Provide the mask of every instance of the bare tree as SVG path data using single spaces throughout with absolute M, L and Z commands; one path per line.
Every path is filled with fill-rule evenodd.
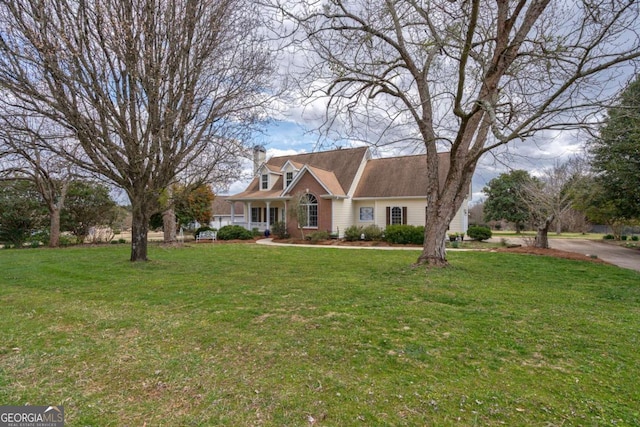
M 0 157 L 2 164 L 0 171 L 0 179 L 11 179 L 28 180 L 32 182 L 45 203 L 49 214 L 50 225 L 49 242 L 50 247 L 59 247 L 60 231 L 60 213 L 63 208 L 69 184 L 75 175 L 73 165 L 64 159 L 43 148 L 46 144 L 45 138 L 52 138 L 57 139 L 61 137 L 57 132 L 51 129 L 52 125 L 43 121 L 29 120 L 5 116 L 0 119 Z
M 296 221 L 296 226 L 300 231 L 302 240 L 305 240 L 304 228 L 307 224 L 309 219 L 309 195 L 304 192 L 299 192 L 294 194 L 287 204 L 287 210 L 289 218 Z
M 4 108 L 45 117 L 71 130 L 82 148 L 81 156 L 67 152 L 63 147 L 51 146 L 56 154 L 64 156 L 92 173 L 98 174 L 125 190 L 132 204 L 132 261 L 146 260 L 149 215 L 158 210 L 159 193 L 178 179 L 205 181 L 218 169 L 234 161 L 245 148 L 244 142 L 256 120 L 258 108 L 266 105 L 271 67 L 270 53 L 262 46 L 250 0 L 183 0 L 167 1 L 145 0 L 89 0 L 80 2 L 64 0 L 0 0 L 0 87 Z
M 572 210 L 574 193 L 572 187 L 575 184 L 580 182 L 583 174 L 581 159 L 575 158 L 564 163 L 555 165 L 551 168 L 545 169 L 542 174 L 524 183 L 522 189 L 521 199 L 529 211 L 537 231 L 533 246 L 541 248 L 549 248 L 548 233 L 551 226 L 555 221 L 557 235 L 562 233 L 562 219 Z
M 476 165 L 482 155 L 508 143 L 526 139 L 541 131 L 573 129 L 584 125 L 614 93 L 616 81 L 630 75 L 640 55 L 638 2 L 631 0 L 584 0 L 580 1 L 520 0 L 341 0 L 323 1 L 271 0 L 286 27 L 292 31 L 294 41 L 309 64 L 300 88 L 311 88 L 304 95 L 317 99 L 324 96 L 328 104 L 325 128 L 378 145 L 400 143 L 426 153 L 428 178 L 425 241 L 418 263 L 446 266 L 445 237 L 447 227 L 467 194 Z M 451 151 L 450 165 L 438 165 L 437 150 Z M 442 183 L 437 169 L 449 166 Z

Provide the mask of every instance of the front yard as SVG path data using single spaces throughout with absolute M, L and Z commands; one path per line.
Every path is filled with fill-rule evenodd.
M 201 245 L 173 248 L 151 247 L 149 264 L 130 264 L 126 244 L 84 248 L 0 250 L 3 275 L 0 279 L 0 400 L 4 404 L 65 405 L 67 426 L 286 425 L 296 426 L 395 425 L 538 425 L 639 425 L 640 278 L 639 274 L 607 265 L 509 253 L 450 252 L 451 268 L 428 272 L 408 267 L 417 258 L 417 251 L 340 250 L 329 248 L 266 247 L 251 244 Z

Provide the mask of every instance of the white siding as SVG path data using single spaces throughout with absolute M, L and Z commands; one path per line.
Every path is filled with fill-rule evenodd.
M 344 237 L 344 230 L 355 223 L 354 222 L 352 204 L 352 200 L 349 198 L 345 199 L 341 199 L 333 200 L 332 221 L 333 227 L 332 232 L 338 232 L 340 237 Z
M 395 206 L 400 207 L 407 207 L 407 225 L 421 226 L 425 225 L 425 213 L 426 201 L 422 199 L 399 199 L 381 199 L 359 200 L 353 202 L 353 221 L 350 225 L 366 226 L 374 224 L 383 229 L 386 227 L 386 208 Z M 466 215 L 468 204 L 466 200 L 463 204 L 454 217 L 450 224 L 450 232 L 466 232 L 467 226 L 467 215 Z M 374 207 L 374 221 L 360 221 L 360 207 Z
M 354 202 L 351 198 L 357 188 L 357 186 L 360 181 L 368 160 L 371 158 L 370 152 L 368 151 L 363 157 L 363 158 L 352 183 L 351 188 L 344 189 L 347 193 L 347 198 L 343 199 L 338 199 L 333 201 L 332 220 L 333 228 L 332 232 L 338 232 L 340 237 L 344 237 L 344 230 L 349 227 L 355 225 L 359 225 L 357 221 L 359 217 L 359 211 L 353 207 Z
M 450 232 L 466 233 L 468 226 L 467 214 L 468 210 L 468 202 L 466 198 L 465 200 L 460 208 L 456 213 L 450 224 Z

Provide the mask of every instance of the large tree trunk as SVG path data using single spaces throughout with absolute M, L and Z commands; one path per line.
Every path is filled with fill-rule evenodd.
M 422 252 L 418 258 L 417 263 L 419 265 L 424 265 L 436 267 L 442 267 L 447 265 L 445 242 L 447 228 L 449 224 L 442 219 L 438 218 L 438 221 L 426 221 L 424 237 L 424 243 Z
M 417 261 L 417 265 L 426 265 L 430 267 L 444 267 L 448 265 L 445 243 L 449 226 L 456 213 L 460 208 L 469 191 L 471 181 L 475 167 L 475 161 L 469 161 L 464 152 L 451 153 L 448 165 L 441 162 L 436 151 L 430 152 L 427 145 L 427 157 L 429 181 L 427 191 L 428 196 L 425 214 L 425 226 L 423 250 Z M 447 168 L 447 177 L 444 183 L 440 181 L 440 168 Z M 484 139 L 486 135 L 486 129 L 482 129 L 479 138 Z
M 131 249 L 131 255 L 130 259 L 132 262 L 139 261 L 148 261 L 147 252 L 149 217 L 148 211 L 144 198 L 132 198 L 132 229 L 131 236 L 132 240 Z
M 548 231 L 552 222 L 554 218 L 554 215 L 550 215 L 544 219 L 542 223 L 538 225 L 537 229 L 537 233 L 534 244 L 534 247 L 547 249 L 549 248 L 548 237 Z
M 60 238 L 60 209 L 56 207 L 50 211 L 50 232 L 49 247 L 55 248 L 59 246 Z
M 163 223 L 164 239 L 164 243 L 172 243 L 177 241 L 176 236 L 176 219 L 175 210 L 172 208 L 163 211 Z

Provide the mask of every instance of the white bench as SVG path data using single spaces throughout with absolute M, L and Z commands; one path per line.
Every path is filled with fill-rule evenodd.
M 209 240 L 213 241 L 217 240 L 216 232 L 215 231 L 207 230 L 208 231 L 203 231 L 198 233 L 196 237 L 196 242 L 200 242 Z

